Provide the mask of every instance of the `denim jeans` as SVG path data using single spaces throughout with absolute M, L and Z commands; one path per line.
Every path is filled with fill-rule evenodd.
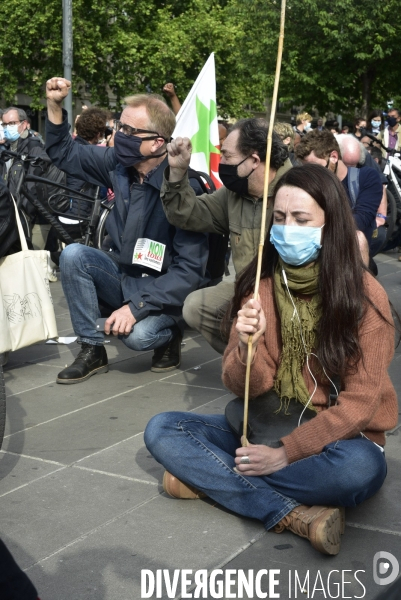
M 79 341 L 95 345 L 102 345 L 104 340 L 104 333 L 96 330 L 96 319 L 100 317 L 98 297 L 116 309 L 121 308 L 124 302 L 121 285 L 121 272 L 118 265 L 107 253 L 81 244 L 71 244 L 64 249 L 60 258 L 61 281 L 71 315 L 72 324 Z M 139 351 L 150 350 L 168 344 L 174 336 L 175 321 L 171 316 L 162 314 L 157 316 L 149 316 L 135 324 L 130 335 L 118 336 L 129 349 Z
M 235 450 L 240 446 L 239 440 L 232 432 L 225 417 L 221 415 L 200 415 L 182 412 L 170 412 L 157 415 L 150 420 L 145 431 L 145 444 L 154 457 L 171 473 L 186 483 L 205 493 L 210 498 L 236 513 L 262 521 L 266 529 L 270 529 L 299 504 L 316 505 L 354 506 L 376 493 L 382 485 L 386 475 L 386 463 L 384 453 L 368 439 L 361 437 L 333 442 L 324 447 L 321 453 L 298 461 L 268 476 L 260 477 L 247 477 L 234 471 Z

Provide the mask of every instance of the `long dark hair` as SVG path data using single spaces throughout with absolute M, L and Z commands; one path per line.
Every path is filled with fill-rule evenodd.
M 272 199 L 273 203 L 279 190 L 284 186 L 298 187 L 308 193 L 325 212 L 325 221 L 322 247 L 319 258 L 320 264 L 319 287 L 321 298 L 322 314 L 319 325 L 317 354 L 321 363 L 329 373 L 342 377 L 347 373 L 354 371 L 361 357 L 361 350 L 359 342 L 359 323 L 366 309 L 367 303 L 363 282 L 364 268 L 357 239 L 354 221 L 346 192 L 337 177 L 324 167 L 314 164 L 308 164 L 301 167 L 294 167 L 285 173 L 278 182 Z M 244 298 L 253 292 L 256 275 L 257 257 L 240 275 L 236 283 L 234 296 L 225 322 L 227 327 L 229 320 L 235 318 Z M 262 278 L 272 277 L 279 255 L 270 240 L 271 223 L 268 230 L 263 251 L 262 266 Z

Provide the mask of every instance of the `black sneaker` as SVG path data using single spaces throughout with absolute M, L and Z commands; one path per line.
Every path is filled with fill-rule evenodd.
M 177 332 L 177 334 L 169 344 L 155 349 L 152 359 L 151 371 L 159 373 L 174 370 L 180 366 L 181 358 L 181 348 L 182 336 L 180 332 Z
M 81 349 L 78 355 L 72 365 L 62 370 L 57 377 L 56 382 L 60 384 L 72 384 L 79 383 L 86 380 L 94 374 L 108 372 L 108 362 L 106 350 L 103 345 L 94 345 L 83 343 Z

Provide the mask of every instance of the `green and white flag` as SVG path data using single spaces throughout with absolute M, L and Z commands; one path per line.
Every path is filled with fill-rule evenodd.
M 218 175 L 218 167 L 220 160 L 219 139 L 216 100 L 216 86 L 214 53 L 212 53 L 204 66 L 184 102 L 177 116 L 177 123 L 172 137 L 189 137 L 193 148 L 190 166 L 195 170 L 209 173 L 217 189 L 222 185 Z

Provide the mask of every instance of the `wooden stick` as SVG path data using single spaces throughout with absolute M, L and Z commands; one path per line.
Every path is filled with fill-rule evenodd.
M 286 0 L 282 0 L 281 5 L 280 29 L 276 67 L 274 86 L 272 100 L 267 143 L 264 184 L 260 238 L 258 253 L 257 268 L 254 293 L 254 299 L 258 299 L 262 264 L 262 257 L 265 238 L 266 218 L 268 198 L 269 172 L 270 168 L 272 141 L 272 136 L 274 125 L 280 76 L 284 38 L 285 13 L 286 7 Z M 252 353 L 252 335 L 250 335 L 248 341 L 248 348 L 245 385 L 244 403 L 243 435 L 241 439 L 242 446 L 248 446 L 247 434 L 248 422 L 249 398 L 249 389 L 251 365 Z

